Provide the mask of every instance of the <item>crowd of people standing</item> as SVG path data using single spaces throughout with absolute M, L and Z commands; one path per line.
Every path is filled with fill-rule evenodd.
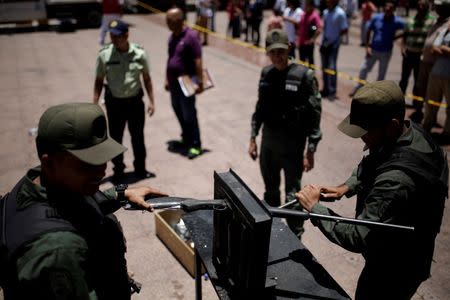
M 399 78 L 399 87 L 406 94 L 410 75 L 414 75 L 414 83 L 412 88 L 414 112 L 409 116 L 414 122 L 423 123 L 425 129 L 429 131 L 436 125 L 436 115 L 442 100 L 450 98 L 450 90 L 448 66 L 449 58 L 448 52 L 450 0 L 418 0 L 416 7 L 416 13 L 408 18 L 396 15 L 397 6 L 403 4 L 396 1 L 388 0 L 383 2 L 367 0 L 362 0 L 358 3 L 354 0 L 276 0 L 269 17 L 265 20 L 266 30 L 283 29 L 286 33 L 290 42 L 289 56 L 300 60 L 314 69 L 320 69 L 315 63 L 314 54 L 315 44 L 320 47 L 320 68 L 323 72 L 323 77 L 321 93 L 322 97 L 332 100 L 338 99 L 337 86 L 338 59 L 340 46 L 348 43 L 348 32 L 353 19 L 360 19 L 360 46 L 367 50 L 360 67 L 359 76 L 360 81 L 351 92 L 349 96 L 353 96 L 361 87 L 374 66 L 378 63 L 378 73 L 377 80 L 385 79 L 395 44 L 399 45 L 402 56 L 401 78 Z M 240 38 L 257 46 L 265 46 L 260 44 L 261 24 L 264 17 L 263 8 L 267 1 L 257 0 L 228 0 L 226 8 L 229 19 L 227 34 L 235 38 Z M 443 133 L 439 138 L 445 141 L 450 139 L 450 118 L 445 122 Z

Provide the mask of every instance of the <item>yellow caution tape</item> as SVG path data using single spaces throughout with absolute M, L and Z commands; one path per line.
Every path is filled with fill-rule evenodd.
M 259 52 L 265 52 L 265 48 L 259 47 L 247 42 L 242 41 L 238 39 L 233 38 L 226 35 L 220 34 L 198 25 L 185 23 L 188 26 L 200 32 L 209 34 L 218 38 L 243 47 L 255 50 Z M 350 75 L 342 72 L 337 72 L 332 69 L 325 68 L 321 71 L 323 72 L 349 81 L 353 81 L 364 85 L 368 82 L 363 79 L 356 77 Z M 425 102 L 431 105 L 447 108 L 447 104 L 432 100 L 425 101 L 423 97 L 407 93 L 405 96 L 410 99 L 418 101 Z M 138 5 L 154 13 L 159 14 L 165 14 L 164 12 L 139 1 L 136 1 Z M 296 60 L 296 62 L 307 67 L 311 69 L 317 70 L 321 70 L 319 66 L 300 60 Z M 446 100 L 450 101 L 450 99 Z

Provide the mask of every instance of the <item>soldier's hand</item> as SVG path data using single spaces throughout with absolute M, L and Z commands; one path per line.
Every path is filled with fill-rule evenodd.
M 305 158 L 304 156 L 303 165 L 303 169 L 306 173 L 307 172 L 314 168 L 314 153 L 307 151 Z
M 308 211 L 311 211 L 314 205 L 319 202 L 320 196 L 320 187 L 315 185 L 307 185 L 301 190 L 297 193 L 295 195 L 299 202 L 302 206 L 304 208 Z
M 338 200 L 347 193 L 349 189 L 347 185 L 343 184 L 342 185 L 333 187 L 323 186 L 320 189 L 322 193 L 322 198 L 327 199 L 333 199 Z
M 250 156 L 253 160 L 256 160 L 258 156 L 258 153 L 256 141 L 253 139 L 251 139 L 250 142 L 248 152 Z
M 153 103 L 149 103 L 147 110 L 148 113 L 150 117 L 153 116 L 153 115 L 155 111 L 155 107 Z
M 150 204 L 145 202 L 145 197 L 149 198 L 162 197 L 168 196 L 168 195 L 156 189 L 154 189 L 150 187 L 134 187 L 132 188 L 128 188 L 125 192 L 125 196 L 128 200 L 130 202 L 148 211 L 153 211 L 153 209 Z

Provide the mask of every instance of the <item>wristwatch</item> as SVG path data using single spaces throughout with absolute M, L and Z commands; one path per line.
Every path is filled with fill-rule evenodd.
M 115 186 L 115 190 L 117 194 L 117 199 L 121 204 L 125 202 L 126 202 L 125 195 L 125 191 L 128 187 L 128 185 L 126 184 L 119 184 Z

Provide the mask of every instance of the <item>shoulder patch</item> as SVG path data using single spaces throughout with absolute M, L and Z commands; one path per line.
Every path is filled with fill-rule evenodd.
M 138 49 L 143 50 L 144 49 L 141 45 L 134 43 L 132 43 L 133 46 Z
M 101 49 L 100 47 L 99 52 L 101 52 L 108 49 L 112 44 L 108 44 L 104 45 Z
M 267 65 L 269 66 L 265 66 L 262 70 L 261 73 L 261 77 L 265 78 L 264 77 L 273 69 L 274 69 L 274 66 L 272 65 Z

